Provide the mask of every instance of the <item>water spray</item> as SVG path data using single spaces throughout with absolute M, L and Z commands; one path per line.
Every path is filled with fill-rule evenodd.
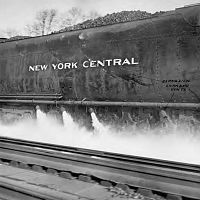
M 92 126 L 94 129 L 94 133 L 100 133 L 105 132 L 105 126 L 103 126 L 103 125 L 98 119 L 95 113 L 93 108 L 89 108 L 89 112 L 91 116 L 92 122 Z
M 191 130 L 175 124 L 173 122 L 173 127 L 162 128 L 158 128 L 147 130 L 132 127 L 132 126 L 123 129 L 119 132 L 113 127 L 106 126 L 99 121 L 93 109 L 89 109 L 91 117 L 91 122 L 94 128 L 93 132 L 81 127 L 76 123 L 74 121 L 69 113 L 63 107 L 61 110 L 63 118 L 64 126 L 49 118 L 41 110 L 39 106 L 36 107 L 37 120 L 30 119 L 25 122 L 24 121 L 11 125 L 7 126 L 0 124 L 0 136 L 22 139 L 26 140 L 42 142 L 68 146 L 84 148 L 105 151 L 131 155 L 149 157 L 168 160 L 172 160 L 180 162 L 200 164 L 200 137 L 199 130 L 195 131 L 194 129 L 191 135 Z M 163 118 L 167 117 L 164 112 L 161 112 Z
M 36 107 L 36 115 L 37 123 L 45 123 L 47 121 L 47 117 L 45 113 L 41 111 L 40 107 L 38 104 Z

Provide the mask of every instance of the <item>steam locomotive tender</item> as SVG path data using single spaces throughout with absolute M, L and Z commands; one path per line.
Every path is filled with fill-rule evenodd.
M 1 119 L 7 119 L 15 117 L 34 116 L 36 104 L 46 113 L 59 115 L 62 106 L 77 119 L 86 118 L 88 108 L 92 107 L 106 120 L 113 115 L 120 117 L 124 113 L 129 113 L 138 118 L 143 118 L 150 113 L 156 118 L 156 111 L 165 108 L 167 113 L 177 117 L 181 114 L 192 115 L 198 118 L 198 112 L 200 104 L 200 5 L 191 5 L 166 12 L 156 17 L 86 29 L 67 32 L 56 33 L 39 37 L 34 37 L 12 41 L 2 40 L 0 44 L 0 113 Z

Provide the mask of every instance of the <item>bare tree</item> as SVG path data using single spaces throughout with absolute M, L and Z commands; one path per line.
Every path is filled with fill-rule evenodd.
M 75 25 L 76 24 L 80 23 L 88 19 L 92 19 L 96 18 L 100 16 L 96 11 L 92 11 L 88 13 L 90 14 L 85 14 L 80 8 L 76 7 L 72 7 L 71 9 L 64 13 L 60 14 L 54 9 L 50 9 L 50 10 L 47 9 L 39 11 L 36 15 L 35 21 L 31 24 L 26 25 L 26 33 L 30 36 L 34 36 L 45 35 L 55 31 L 57 31 L 66 27 Z
M 50 11 L 49 9 L 49 17 L 47 25 L 47 32 L 51 32 L 53 29 L 52 25 L 55 21 L 56 23 L 56 17 L 58 13 L 57 12 L 55 9 L 51 9 Z
M 10 38 L 21 34 L 15 29 L 9 28 L 5 30 L 0 30 L 0 37 Z
M 26 27 L 26 31 L 28 34 L 29 35 L 37 36 L 38 35 L 43 35 L 48 34 L 55 30 L 56 19 L 57 15 L 57 11 L 54 9 L 49 9 L 51 10 L 45 9 L 47 10 L 42 10 L 37 13 L 36 16 L 35 20 L 32 24 L 28 24 Z
M 82 22 L 89 19 L 94 19 L 100 16 L 98 12 L 96 11 L 92 11 L 88 13 L 90 14 L 85 14 L 80 8 L 76 7 L 72 7 L 71 9 L 66 12 L 62 14 L 59 21 L 60 21 L 59 28 L 65 28 L 65 27 L 74 25 Z
M 87 14 L 86 19 L 95 19 L 101 16 L 97 11 L 90 11 L 88 15 Z
M 59 27 L 61 28 L 65 28 L 65 27 L 74 25 L 84 20 L 85 18 L 85 16 L 81 9 L 76 7 L 72 7 L 71 9 L 66 12 L 62 14 L 61 13 L 60 21 L 59 19 L 60 23 Z

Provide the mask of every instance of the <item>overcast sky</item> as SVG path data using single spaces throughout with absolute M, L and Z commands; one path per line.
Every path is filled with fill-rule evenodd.
M 63 12 L 68 10 L 72 7 L 80 7 L 84 12 L 88 12 L 91 10 L 95 10 L 102 15 L 103 15 L 124 10 L 144 10 L 148 12 L 154 12 L 164 10 L 162 11 L 169 10 L 174 10 L 175 8 L 184 6 L 189 4 L 200 3 L 200 0 L 0 0 L 0 29 L 14 28 L 15 29 L 22 30 L 26 24 L 30 23 L 34 19 L 36 12 L 42 9 L 51 8 L 56 8 L 59 12 Z

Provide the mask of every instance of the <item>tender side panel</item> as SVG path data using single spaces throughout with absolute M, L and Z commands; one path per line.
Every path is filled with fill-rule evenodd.
M 0 94 L 25 94 L 29 93 L 44 94 L 49 94 L 62 93 L 66 100 L 81 100 L 85 98 L 89 100 L 130 101 L 173 102 L 199 102 L 199 53 L 200 40 L 198 27 L 191 25 L 179 11 L 173 13 L 155 18 L 133 22 L 124 23 L 79 31 L 57 34 L 41 37 L 4 43 L 0 44 Z M 97 61 L 106 62 L 105 66 L 97 66 Z M 132 58 L 137 64 L 130 64 Z M 115 59 L 119 59 L 117 64 L 113 64 Z M 109 65 L 107 60 L 111 60 L 111 64 Z M 94 61 L 92 65 L 90 61 Z

